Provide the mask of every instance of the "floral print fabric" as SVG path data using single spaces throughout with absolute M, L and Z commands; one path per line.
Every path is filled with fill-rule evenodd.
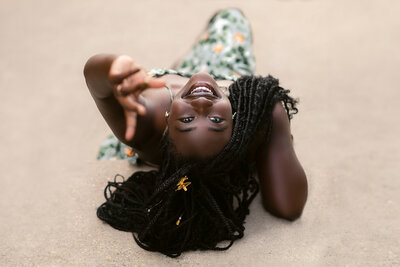
M 207 72 L 213 76 L 216 80 L 234 80 L 243 75 L 253 75 L 255 71 L 255 60 L 252 45 L 252 34 L 250 24 L 241 11 L 237 9 L 227 9 L 219 12 L 211 19 L 206 30 L 202 35 L 201 39 L 196 43 L 180 65 L 177 70 L 165 69 L 154 69 L 149 72 L 150 75 L 157 77 L 167 74 L 175 74 L 190 78 L 193 74 L 200 72 Z
M 124 144 L 115 137 L 115 135 L 109 135 L 103 142 L 100 147 L 100 148 L 97 159 L 100 160 L 111 160 L 124 159 L 128 159 L 129 162 L 135 165 L 136 164 L 138 159 L 138 155 L 132 150 L 132 148 Z
M 194 74 L 200 72 L 207 72 L 213 76 L 216 80 L 234 80 L 243 75 L 253 75 L 255 71 L 255 60 L 252 45 L 252 34 L 250 24 L 241 11 L 237 9 L 225 9 L 213 16 L 208 25 L 200 40 L 196 43 L 180 65 L 177 70 L 169 69 L 153 69 L 149 72 L 149 76 L 158 77 L 168 74 L 174 74 L 189 78 Z M 98 156 L 98 160 L 121 159 L 128 159 L 132 164 L 136 164 L 138 157 L 131 148 L 122 143 L 112 134 L 102 143 Z

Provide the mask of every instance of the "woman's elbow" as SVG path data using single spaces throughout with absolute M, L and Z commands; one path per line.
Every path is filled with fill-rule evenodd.
M 283 195 L 276 195 L 272 198 L 266 199 L 263 201 L 263 205 L 266 211 L 277 217 L 290 221 L 294 221 L 301 217 L 304 208 L 307 200 L 308 188 L 306 179 L 304 179 L 302 183 L 297 185 L 298 186 L 296 191 L 289 194 L 283 194 L 287 197 L 283 197 Z
M 300 208 L 291 208 L 293 207 L 287 208 L 277 207 L 273 208 L 273 209 L 265 204 L 263 205 L 265 210 L 270 213 L 276 217 L 290 221 L 294 221 L 301 217 L 303 211 L 304 205 Z
M 91 57 L 90 57 L 85 64 L 83 69 L 83 73 L 86 80 L 86 81 L 91 78 L 91 77 L 94 72 L 95 67 L 96 69 L 96 64 L 98 60 L 99 55 L 95 55 Z
M 303 210 L 303 209 L 299 210 L 281 210 L 274 214 L 275 216 L 280 218 L 283 219 L 290 221 L 294 221 L 301 217 Z

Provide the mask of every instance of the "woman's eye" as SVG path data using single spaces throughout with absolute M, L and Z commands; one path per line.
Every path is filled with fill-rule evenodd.
M 188 123 L 192 121 L 193 121 L 193 117 L 186 117 L 179 119 L 179 120 L 184 123 Z
M 224 120 L 218 117 L 210 117 L 210 120 L 215 123 L 220 123 Z

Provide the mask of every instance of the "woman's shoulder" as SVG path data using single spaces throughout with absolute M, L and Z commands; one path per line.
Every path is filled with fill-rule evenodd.
M 271 118 L 272 127 L 274 128 L 271 134 L 276 133 L 280 133 L 283 135 L 290 134 L 290 129 L 288 115 L 280 100 L 274 104 L 272 111 Z M 249 162 L 254 162 L 258 160 L 257 156 L 258 154 L 258 150 L 265 145 L 270 145 L 266 141 L 266 136 L 268 131 L 269 125 L 265 124 L 256 132 L 252 141 L 249 146 L 248 152 L 248 156 Z

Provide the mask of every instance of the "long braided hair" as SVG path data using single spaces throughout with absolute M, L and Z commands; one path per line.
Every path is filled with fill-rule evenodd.
M 140 171 L 136 172 L 125 182 L 121 176 L 117 175 L 113 182 L 109 182 L 104 191 L 106 201 L 97 209 L 97 217 L 119 230 L 132 232 L 135 240 L 139 246 L 147 250 L 160 252 L 171 257 L 176 257 L 186 250 L 226 250 L 238 239 L 243 237 L 245 227 L 243 226 L 245 218 L 249 211 L 249 206 L 258 191 L 258 184 L 254 177 L 254 172 L 246 159 L 248 148 L 256 133 L 262 130 L 265 137 L 264 141 L 268 143 L 272 126 L 272 112 L 275 102 L 282 101 L 290 119 L 297 112 L 296 105 L 297 101 L 287 95 L 291 91 L 280 88 L 278 80 L 272 77 L 245 76 L 232 83 L 229 88 L 232 111 L 236 112 L 230 141 L 218 155 L 208 160 L 185 159 L 174 150 L 167 133 L 162 141 L 161 150 L 163 157 L 159 170 L 146 172 Z M 220 241 L 229 242 L 221 246 Z

